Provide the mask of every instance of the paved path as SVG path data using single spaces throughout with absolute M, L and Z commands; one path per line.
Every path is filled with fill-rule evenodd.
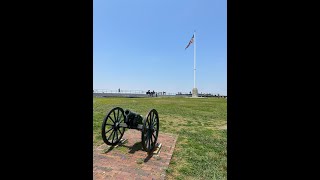
M 110 147 L 105 144 L 103 144 L 93 150 L 93 180 L 110 179 L 130 179 L 134 180 L 143 179 L 149 180 L 154 179 L 164 179 L 167 168 L 170 162 L 175 145 L 176 144 L 177 136 L 170 134 L 166 134 L 159 132 L 158 142 L 162 144 L 162 146 L 158 155 L 148 155 L 147 152 L 143 151 L 141 145 L 141 132 L 137 130 L 133 130 L 129 129 L 124 133 L 123 139 L 127 139 L 126 143 L 117 147 Z

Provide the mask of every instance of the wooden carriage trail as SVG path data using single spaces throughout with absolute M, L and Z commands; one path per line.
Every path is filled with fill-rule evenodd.
M 108 146 L 107 144 L 103 144 L 95 148 L 93 152 L 93 180 L 112 179 L 124 179 L 141 180 L 164 179 L 166 174 L 166 170 L 170 162 L 175 146 L 177 139 L 176 135 L 161 133 L 161 130 L 158 136 L 158 143 L 161 144 L 161 148 L 156 149 L 153 153 L 148 154 L 147 152 L 143 150 L 141 143 L 141 132 L 132 129 L 128 129 L 124 134 L 122 138 L 126 140 L 123 144 L 119 144 L 118 146 Z

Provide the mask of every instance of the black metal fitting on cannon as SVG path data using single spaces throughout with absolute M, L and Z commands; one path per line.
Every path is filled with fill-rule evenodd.
M 125 124 L 126 122 L 130 127 L 135 128 L 139 125 L 137 124 L 142 124 L 143 118 L 140 114 L 134 112 L 127 109 L 124 112 L 125 118 L 126 116 L 125 120 Z

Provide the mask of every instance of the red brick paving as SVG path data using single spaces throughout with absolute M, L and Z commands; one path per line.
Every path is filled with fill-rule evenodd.
M 93 150 L 93 180 L 112 179 L 118 179 L 145 180 L 153 180 L 164 179 L 165 177 L 166 170 L 170 162 L 177 138 L 177 136 L 170 134 L 166 134 L 159 132 L 158 138 L 157 142 L 163 144 L 158 155 L 149 155 L 146 151 L 142 150 L 141 143 L 141 132 L 137 130 L 133 130 L 129 129 L 124 134 L 123 139 L 127 139 L 126 143 L 115 147 L 109 151 L 105 151 L 110 147 L 105 144 L 103 144 Z

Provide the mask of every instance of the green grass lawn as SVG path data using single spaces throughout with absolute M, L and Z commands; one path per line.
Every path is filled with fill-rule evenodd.
M 167 170 L 167 179 L 227 179 L 227 130 L 222 128 L 227 124 L 227 100 L 219 98 L 172 98 L 174 97 L 162 98 L 93 98 L 93 129 L 94 135 L 93 146 L 104 144 L 101 135 L 101 126 L 103 119 L 112 108 L 118 106 L 124 109 L 129 109 L 138 113 L 144 116 L 153 108 L 158 111 L 160 123 L 160 129 L 159 133 L 170 133 L 178 135 L 178 139 L 176 145 L 170 164 Z

